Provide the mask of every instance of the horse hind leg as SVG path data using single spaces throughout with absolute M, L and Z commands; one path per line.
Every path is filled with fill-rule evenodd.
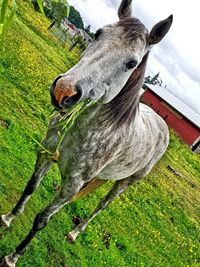
M 32 193 L 36 190 L 45 174 L 48 172 L 52 165 L 52 160 L 48 159 L 46 154 L 44 154 L 38 153 L 37 161 L 36 161 L 34 173 L 33 173 L 24 190 L 24 191 L 19 200 L 11 212 L 5 215 L 0 216 L 0 226 L 7 228 L 8 228 L 15 217 L 22 213 L 23 213 L 24 208 L 30 197 Z
M 79 234 L 84 231 L 90 222 L 102 211 L 116 198 L 124 192 L 128 186 L 132 183 L 132 179 L 123 179 L 125 180 L 120 180 L 115 182 L 108 194 L 103 198 L 100 201 L 96 208 L 91 215 L 82 222 L 72 231 L 68 233 L 67 237 L 69 242 L 71 243 L 75 243 L 75 241 Z
M 102 211 L 116 198 L 122 194 L 127 188 L 141 179 L 147 176 L 150 171 L 155 163 L 155 159 L 153 158 L 149 163 L 147 166 L 131 176 L 122 180 L 120 180 L 116 181 L 109 192 L 105 197 L 101 199 L 98 205 L 91 215 L 82 222 L 72 231 L 68 233 L 68 241 L 71 243 L 75 243 L 75 241 L 79 234 L 84 231 L 90 222 Z

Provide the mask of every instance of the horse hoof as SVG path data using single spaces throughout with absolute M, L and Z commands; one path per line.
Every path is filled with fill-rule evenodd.
M 7 256 L 1 260 L 0 263 L 0 267 L 15 267 L 15 265 L 16 267 L 15 262 L 12 261 L 10 256 Z
M 69 232 L 66 237 L 67 241 L 71 244 L 75 244 L 75 240 L 71 234 Z
M 5 228 L 9 228 L 10 227 L 10 223 L 7 221 L 6 220 L 5 216 L 7 215 L 3 215 L 1 216 L 0 217 L 0 227 Z
M 9 228 L 11 223 L 15 217 L 16 216 L 11 213 L 8 213 L 8 214 L 0 216 L 0 226 L 5 228 Z

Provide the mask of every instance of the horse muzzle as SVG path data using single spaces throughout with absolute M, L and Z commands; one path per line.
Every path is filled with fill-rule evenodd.
M 52 103 L 56 108 L 61 109 L 66 109 L 72 106 L 78 102 L 82 97 L 82 91 L 81 86 L 76 83 L 74 83 L 72 79 L 68 76 L 60 76 L 56 78 L 51 86 L 50 90 L 51 100 L 52 98 Z

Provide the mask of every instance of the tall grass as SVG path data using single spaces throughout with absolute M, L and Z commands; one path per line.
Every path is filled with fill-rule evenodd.
M 8 11 L 8 0 L 0 0 L 0 37 L 4 34 L 7 29 L 12 21 L 14 16 L 16 12 L 16 8 L 17 8 L 15 0 L 12 1 L 12 6 L 11 11 L 9 15 L 7 15 Z
M 37 0 L 38 5 L 42 14 L 45 16 L 44 10 L 43 7 L 43 0 Z

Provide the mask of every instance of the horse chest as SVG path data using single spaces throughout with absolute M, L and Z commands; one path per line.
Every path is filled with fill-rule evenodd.
M 66 169 L 65 167 L 66 165 L 71 166 L 72 171 L 80 174 L 84 172 L 87 177 L 93 177 L 97 175 L 100 171 L 114 159 L 123 148 L 123 144 L 124 134 L 113 134 L 109 128 L 103 130 L 99 128 L 94 125 L 94 127 L 88 128 L 84 132 L 84 128 L 80 127 L 80 131 L 77 127 L 76 130 L 71 132 L 65 139 L 62 145 L 60 153 L 60 169 Z

